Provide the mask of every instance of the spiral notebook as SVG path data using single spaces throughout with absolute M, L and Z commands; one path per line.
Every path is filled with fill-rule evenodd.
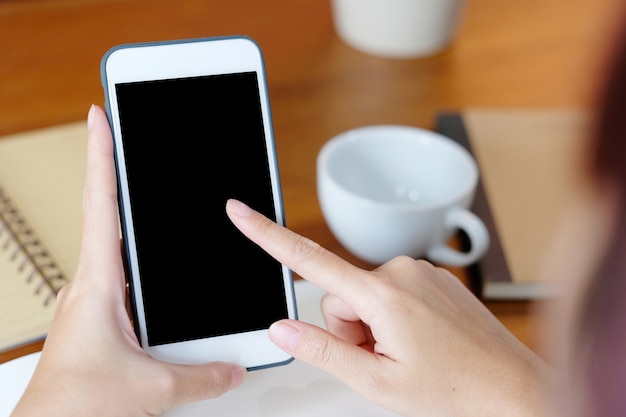
M 72 276 L 78 260 L 82 219 L 82 195 L 86 158 L 86 123 L 79 122 L 7 136 L 0 138 L 0 352 L 45 338 L 52 318 L 58 291 Z

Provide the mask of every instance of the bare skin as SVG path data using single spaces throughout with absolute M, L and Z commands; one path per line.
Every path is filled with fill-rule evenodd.
M 244 380 L 246 369 L 231 364 L 215 363 L 199 366 L 186 366 L 163 363 L 148 356 L 139 346 L 126 310 L 126 288 L 119 239 L 117 196 L 110 130 L 105 114 L 98 106 L 90 109 L 87 172 L 83 201 L 84 221 L 80 260 L 74 279 L 60 291 L 54 319 L 39 362 L 32 379 L 12 416 L 153 416 L 177 405 L 192 401 L 216 397 L 237 386 Z
M 285 320 L 275 323 L 270 329 L 270 337 L 275 343 L 298 359 L 329 372 L 372 401 L 405 416 L 528 416 L 541 415 L 543 394 L 553 369 L 512 335 L 452 274 L 429 263 L 401 256 L 372 271 L 359 269 L 321 247 L 316 243 L 280 226 L 238 201 L 230 200 L 227 204 L 227 213 L 235 225 L 249 238 L 301 276 L 328 292 L 321 303 L 329 332 L 300 321 Z
M 553 370 L 519 341 L 450 273 L 425 262 L 403 257 L 397 258 L 373 271 L 359 269 L 324 249 L 314 242 L 274 223 L 241 202 L 228 200 L 226 210 L 234 225 L 253 241 L 301 276 L 328 292 L 321 303 L 328 330 L 295 320 L 281 320 L 270 327 L 270 339 L 294 357 L 332 374 L 372 401 L 405 416 L 532 416 L 541 414 L 544 389 Z M 187 402 L 217 397 L 242 383 L 246 370 L 233 364 L 215 363 L 199 366 L 182 366 L 159 362 L 146 355 L 137 342 L 127 313 L 124 273 L 119 246 L 118 211 L 111 135 L 104 111 L 95 105 L 90 111 L 87 174 L 84 195 L 84 228 L 80 260 L 75 277 L 60 293 L 55 317 L 37 368 L 13 416 L 76 416 L 80 415 L 119 416 L 151 416 Z

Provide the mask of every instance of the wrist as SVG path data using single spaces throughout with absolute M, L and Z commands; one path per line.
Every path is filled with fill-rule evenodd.
M 549 410 L 551 398 L 550 394 L 550 388 L 555 377 L 555 369 L 536 354 L 529 351 L 521 366 L 503 370 L 504 374 L 500 373 L 501 380 L 493 380 L 498 387 L 499 395 L 494 399 L 493 408 L 484 412 L 483 416 L 489 415 L 495 417 L 500 417 L 504 415 L 511 417 L 537 417 L 550 415 Z

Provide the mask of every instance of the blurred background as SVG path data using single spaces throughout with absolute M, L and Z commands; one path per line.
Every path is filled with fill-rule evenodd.
M 286 213 L 287 225 L 297 232 L 306 235 L 358 265 L 369 267 L 346 252 L 336 241 L 324 223 L 317 201 L 315 183 L 315 158 L 322 145 L 333 136 L 348 129 L 369 124 L 401 124 L 432 128 L 438 111 L 472 108 L 569 108 L 592 109 L 613 37 L 623 14 L 623 0 L 467 0 L 454 44 L 435 55 L 414 59 L 391 59 L 372 57 L 347 46 L 334 31 L 330 0 L 0 0 L 0 137 L 21 132 L 85 120 L 90 104 L 104 104 L 100 75 L 100 60 L 108 49 L 118 44 L 225 35 L 248 35 L 256 40 L 264 52 Z M 489 308 L 526 343 L 536 348 L 532 322 L 533 314 L 527 303 L 489 303 Z

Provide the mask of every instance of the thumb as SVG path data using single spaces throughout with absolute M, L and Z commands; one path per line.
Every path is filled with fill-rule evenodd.
M 376 369 L 379 363 L 377 355 L 346 341 L 319 327 L 301 321 L 284 319 L 273 323 L 269 329 L 269 337 L 275 344 L 295 358 L 331 374 L 357 391 L 362 392 L 367 388 L 363 384 L 363 375 L 377 374 Z
M 243 382 L 247 373 L 246 368 L 225 362 L 215 362 L 204 365 L 177 365 L 173 364 L 169 365 L 174 382 L 171 386 L 173 389 L 170 406 L 175 406 L 191 402 L 216 398 L 237 387 Z

